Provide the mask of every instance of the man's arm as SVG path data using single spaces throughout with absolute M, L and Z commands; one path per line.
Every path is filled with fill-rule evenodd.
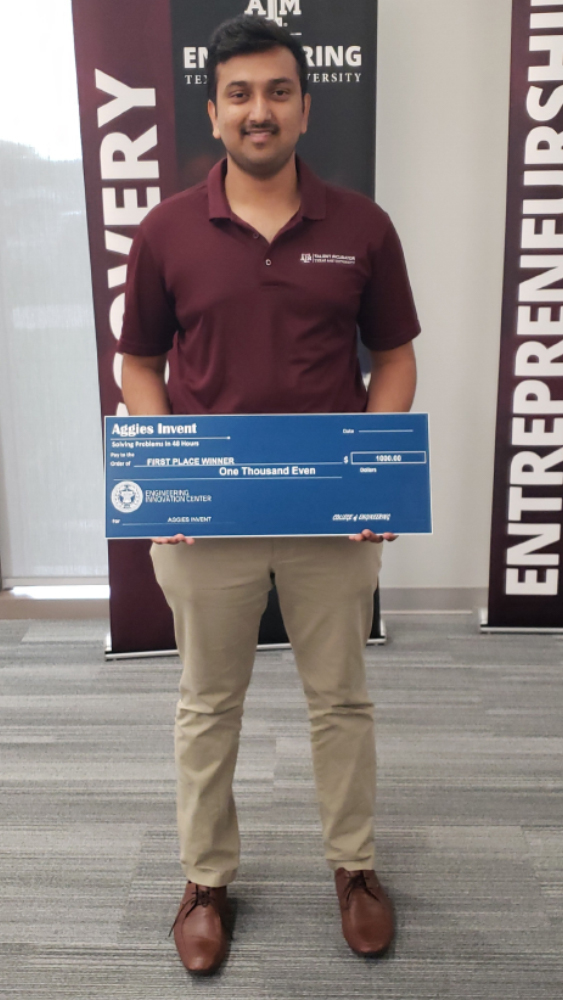
M 408 412 L 412 405 L 416 387 L 416 363 L 412 341 L 397 348 L 386 351 L 371 351 L 371 377 L 368 389 L 368 400 L 366 412 Z M 367 529 L 359 534 L 350 536 L 350 540 L 372 542 L 393 541 L 397 536 L 390 533 L 377 534 Z
M 367 412 L 408 412 L 412 405 L 416 387 L 416 363 L 413 344 L 410 342 L 395 349 L 384 351 L 371 351 L 371 377 L 368 390 Z
M 124 400 L 130 415 L 150 415 L 157 416 L 170 414 L 171 410 L 164 379 L 167 354 L 151 357 L 145 357 L 123 354 L 122 385 Z
M 125 354 L 123 355 L 122 386 L 124 400 L 130 415 L 135 416 L 149 415 L 154 416 L 169 415 L 171 411 L 164 378 L 167 354 L 151 357 L 143 357 Z M 177 544 L 181 541 L 191 545 L 195 540 L 181 534 L 168 538 L 156 538 L 152 540 L 158 544 Z

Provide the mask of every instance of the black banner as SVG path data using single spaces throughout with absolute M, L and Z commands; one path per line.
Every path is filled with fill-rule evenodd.
M 114 349 L 122 324 L 127 256 L 137 226 L 153 205 L 180 190 L 201 181 L 225 150 L 212 137 L 206 106 L 206 48 L 210 34 L 222 20 L 244 13 L 275 20 L 301 39 L 307 55 L 312 106 L 309 133 L 300 140 L 299 151 L 307 163 L 326 180 L 374 196 L 377 0 L 118 0 L 72 0 L 99 369 L 102 415 L 126 414 L 121 393 L 121 358 Z M 110 542 L 109 552 L 112 653 L 173 649 L 175 645 L 171 614 L 154 579 L 146 541 Z M 270 641 L 284 638 L 282 622 L 277 623 L 278 636 L 262 621 Z
M 506 247 L 495 465 L 488 625 L 495 627 L 563 627 L 563 593 L 561 576 L 563 507 L 563 227 L 563 0 L 513 0 L 512 62 Z

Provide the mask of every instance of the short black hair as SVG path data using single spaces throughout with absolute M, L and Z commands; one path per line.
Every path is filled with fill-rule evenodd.
M 272 21 L 250 15 L 240 15 L 221 24 L 214 31 L 209 43 L 207 63 L 207 86 L 209 99 L 216 104 L 217 90 L 216 68 L 218 64 L 224 63 L 236 56 L 264 51 L 281 46 L 288 48 L 295 57 L 298 67 L 302 96 L 304 97 L 308 88 L 308 67 L 305 53 L 300 42 L 285 29 Z

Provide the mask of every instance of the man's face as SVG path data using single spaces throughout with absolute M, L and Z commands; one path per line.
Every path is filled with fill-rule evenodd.
M 217 92 L 216 103 L 208 102 L 208 110 L 212 123 L 214 137 L 222 140 L 227 152 L 243 171 L 257 177 L 268 177 L 277 174 L 291 157 L 300 135 L 306 132 L 310 102 L 309 96 L 302 97 L 297 63 L 291 52 L 286 47 L 277 47 L 264 52 L 237 56 L 217 66 Z

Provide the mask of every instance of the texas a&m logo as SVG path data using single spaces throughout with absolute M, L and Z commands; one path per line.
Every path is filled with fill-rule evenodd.
M 301 0 L 250 0 L 245 11 L 246 14 L 261 16 L 276 22 L 279 26 L 287 26 L 287 22 L 283 19 L 291 14 L 297 16 L 301 16 Z

